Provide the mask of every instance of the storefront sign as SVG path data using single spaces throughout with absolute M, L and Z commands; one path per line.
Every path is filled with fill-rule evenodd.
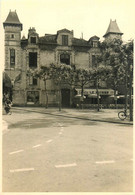
M 100 95 L 114 95 L 114 90 L 108 89 L 100 89 L 98 90 L 99 94 Z M 84 95 L 97 94 L 97 93 L 96 89 L 84 89 Z M 76 88 L 78 96 L 80 93 L 81 95 L 81 89 L 77 89 Z

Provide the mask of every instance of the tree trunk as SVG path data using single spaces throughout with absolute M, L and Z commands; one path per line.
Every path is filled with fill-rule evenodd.
M 70 107 L 73 107 L 74 109 L 74 100 L 73 102 L 74 98 L 74 85 L 72 85 L 70 91 Z
M 127 108 L 128 102 L 128 98 L 127 94 L 128 96 L 127 83 L 127 70 L 126 70 L 125 83 L 125 111 L 127 114 Z
M 99 82 L 97 77 L 96 82 L 96 87 L 97 99 L 97 111 L 101 110 L 100 109 L 99 96 L 98 83 Z
M 83 109 L 83 105 L 84 95 L 84 86 L 82 82 L 81 91 L 81 95 L 80 104 L 80 108 Z
M 46 98 L 45 107 L 47 110 L 48 106 L 48 95 L 46 85 L 46 79 L 44 82 L 45 90 L 45 94 Z
M 61 86 L 59 81 L 59 111 L 61 111 Z
M 117 91 L 115 87 L 114 92 L 114 97 L 115 109 L 117 109 L 117 94 L 116 93 Z

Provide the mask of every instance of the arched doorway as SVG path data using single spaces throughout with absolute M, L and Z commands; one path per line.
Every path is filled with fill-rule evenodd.
M 27 91 L 27 105 L 29 105 L 38 106 L 39 104 L 39 91 Z
M 66 89 L 61 89 L 62 103 L 62 107 L 70 107 L 70 89 L 68 89 L 64 88 Z

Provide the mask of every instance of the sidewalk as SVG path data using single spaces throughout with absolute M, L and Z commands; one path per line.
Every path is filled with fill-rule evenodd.
M 133 122 L 130 121 L 129 118 L 128 118 L 124 120 L 123 121 L 118 118 L 118 112 L 121 110 L 113 109 L 102 109 L 98 112 L 97 110 L 87 109 L 65 109 L 64 107 L 60 112 L 58 108 L 49 108 L 45 109 L 44 107 L 13 107 L 12 110 L 14 113 L 14 110 L 26 110 L 30 112 L 32 112 L 43 113 L 57 116 L 61 116 L 71 118 L 75 118 L 79 119 L 95 121 L 104 122 L 114 123 L 121 124 L 133 125 Z

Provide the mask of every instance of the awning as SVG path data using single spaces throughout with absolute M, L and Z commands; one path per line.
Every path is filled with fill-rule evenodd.
M 125 98 L 125 95 L 120 95 L 116 96 L 118 100 L 120 98 Z M 112 98 L 115 98 L 115 96 L 113 95 L 109 96 Z M 129 95 L 126 96 L 129 98 Z M 132 98 L 133 100 L 133 96 L 132 94 Z
M 97 94 L 88 94 L 88 97 L 91 98 L 97 98 Z M 102 96 L 99 96 L 99 100 L 101 97 Z
M 98 89 L 99 95 L 108 96 L 114 95 L 114 90 L 110 89 Z M 95 89 L 84 89 L 83 92 L 84 90 L 84 95 L 96 95 L 97 94 L 97 90 Z M 82 92 L 81 88 L 76 88 L 77 94 L 77 95 L 81 94 L 81 90 Z
M 125 95 L 120 95 L 117 97 L 121 98 L 125 98 Z M 133 100 L 133 95 L 131 96 L 132 98 Z M 129 98 L 129 95 L 126 96 Z
M 81 98 L 82 97 L 80 94 L 78 95 L 73 96 L 76 98 Z M 84 94 L 83 98 L 87 98 L 86 97 Z

